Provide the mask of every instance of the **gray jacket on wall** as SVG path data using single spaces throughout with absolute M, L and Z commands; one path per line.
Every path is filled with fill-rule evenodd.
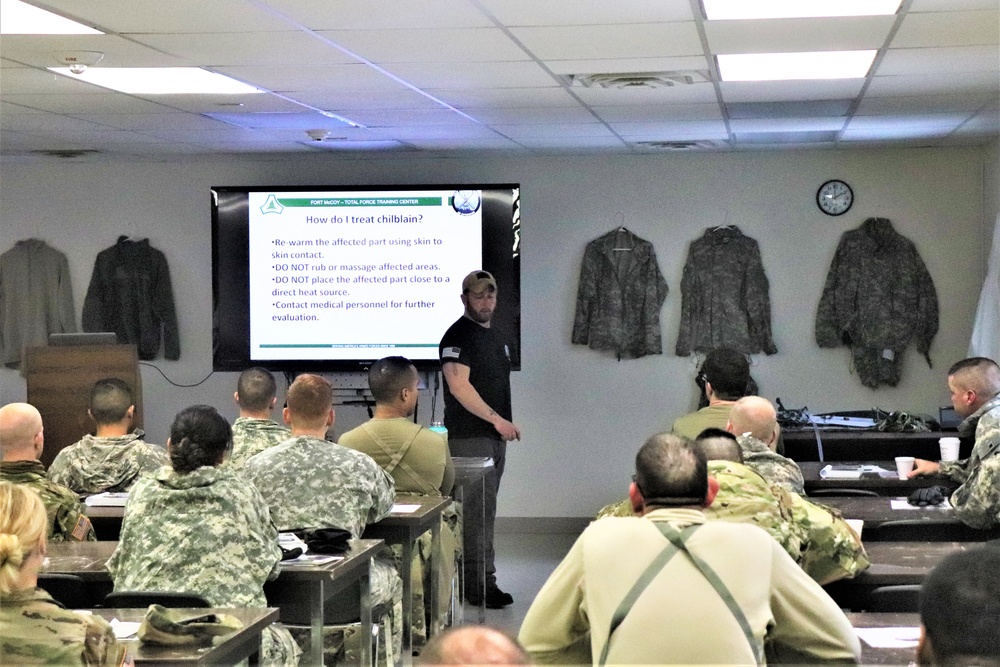
M 575 344 L 587 344 L 591 349 L 613 351 L 619 359 L 633 358 L 662 353 L 659 313 L 668 292 L 668 287 L 660 272 L 652 244 L 622 227 L 612 231 L 588 243 L 581 267 L 574 323 L 571 340 Z
M 912 340 L 930 365 L 929 349 L 938 329 L 938 303 L 934 283 L 914 244 L 895 230 L 886 218 L 868 218 L 861 226 L 842 235 L 827 277 L 817 311 L 815 333 L 818 346 L 828 348 L 845 345 L 851 348 L 854 365 L 863 384 L 875 389 L 879 384 L 897 385 L 899 379 L 900 357 Z
M 72 333 L 77 331 L 70 275 L 66 256 L 39 239 L 28 239 L 17 242 L 14 247 L 0 256 L 0 350 L 4 364 L 16 368 L 20 363 L 23 346 L 46 345 L 49 333 Z
M 772 338 L 768 280 L 764 271 L 758 244 L 755 239 L 745 236 L 736 225 L 707 229 L 702 237 L 691 243 L 684 269 L 681 286 L 682 296 L 680 328 L 675 351 L 677 356 L 689 356 L 692 351 L 706 353 L 720 347 L 725 347 L 747 354 L 764 352 L 769 355 L 777 352 Z

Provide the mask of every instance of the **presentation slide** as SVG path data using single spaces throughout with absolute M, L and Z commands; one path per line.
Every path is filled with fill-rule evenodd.
M 412 359 L 435 359 L 443 327 L 463 314 L 460 299 L 462 277 L 482 264 L 481 191 L 421 190 L 360 194 L 356 192 L 250 192 L 249 204 L 250 357 L 257 361 L 300 359 L 369 359 L 398 354 Z

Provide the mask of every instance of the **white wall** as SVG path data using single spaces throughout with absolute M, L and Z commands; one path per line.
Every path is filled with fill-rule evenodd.
M 1000 139 L 998 139 L 986 148 L 986 153 L 984 169 L 984 218 L 985 222 L 984 229 L 985 234 L 984 241 L 984 253 L 988 253 L 992 237 L 991 231 L 1000 215 Z
M 523 210 L 523 369 L 513 380 L 515 416 L 525 440 L 511 445 L 500 510 L 503 516 L 586 516 L 624 492 L 635 451 L 644 439 L 693 407 L 696 360 L 671 356 L 678 326 L 681 272 L 689 241 L 727 219 L 758 240 L 771 285 L 772 319 L 779 354 L 755 359 L 754 375 L 764 396 L 816 410 L 880 408 L 932 412 L 947 402 L 943 373 L 950 363 L 964 356 L 984 266 L 970 257 L 983 243 L 988 202 L 983 180 L 998 183 L 999 147 L 981 148 L 872 150 L 651 156 L 338 160 L 325 156 L 288 162 L 247 157 L 171 164 L 147 163 L 4 165 L 0 209 L 0 249 L 30 235 L 43 238 L 69 255 L 79 315 L 95 255 L 123 233 L 148 237 L 170 261 L 182 339 L 181 360 L 154 362 L 174 381 L 187 384 L 201 380 L 211 369 L 211 285 L 208 187 L 213 185 L 383 183 L 467 181 L 521 182 Z M 936 282 L 941 308 L 941 330 L 932 348 L 933 370 L 912 350 L 906 355 L 901 386 L 869 391 L 849 372 L 847 349 L 819 350 L 813 340 L 813 320 L 825 275 L 840 235 L 874 214 L 888 217 L 920 250 Z M 569 342 L 580 260 L 586 243 L 617 225 L 620 210 L 629 229 L 652 242 L 671 291 L 661 317 L 666 355 L 621 362 Z M 231 415 L 235 374 L 215 374 L 197 388 L 170 387 L 154 369 L 143 367 L 146 425 L 152 441 L 164 442 L 171 417 L 180 407 L 197 402 L 213 404 Z M 813 201 L 818 185 L 833 177 L 845 179 L 855 188 L 856 206 L 840 219 L 821 215 Z M 24 399 L 24 382 L 15 371 L 0 370 L 0 401 Z M 339 432 L 364 420 L 363 410 L 345 408 L 338 412 Z

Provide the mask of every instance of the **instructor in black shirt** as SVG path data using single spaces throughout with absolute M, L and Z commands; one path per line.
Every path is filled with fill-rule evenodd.
M 497 492 L 504 467 L 507 441 L 520 439 L 520 430 L 512 421 L 510 378 L 511 365 L 509 344 L 491 324 L 497 300 L 497 286 L 494 277 L 487 271 L 474 271 L 463 279 L 461 299 L 466 311 L 444 334 L 439 349 L 445 383 L 444 398 L 445 406 L 444 421 L 448 432 L 450 449 L 453 455 L 463 457 L 491 457 L 495 466 L 485 479 L 485 525 L 479 527 L 476 519 L 480 516 L 479 499 L 468 498 L 464 509 L 465 523 L 464 531 L 466 599 L 475 606 L 484 601 L 488 608 L 503 608 L 513 603 L 513 597 L 496 586 L 493 542 Z M 483 598 L 483 582 L 478 580 L 478 542 L 480 531 L 485 532 L 485 598 Z

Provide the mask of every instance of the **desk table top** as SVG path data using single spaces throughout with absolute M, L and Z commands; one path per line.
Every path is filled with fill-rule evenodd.
M 919 613 L 893 613 L 853 612 L 846 615 L 855 629 L 862 628 L 874 628 L 897 627 L 915 628 L 919 626 Z M 916 647 L 888 648 L 878 648 L 870 646 L 863 640 L 861 640 L 862 653 L 861 664 L 866 665 L 907 665 L 915 661 L 916 653 Z

